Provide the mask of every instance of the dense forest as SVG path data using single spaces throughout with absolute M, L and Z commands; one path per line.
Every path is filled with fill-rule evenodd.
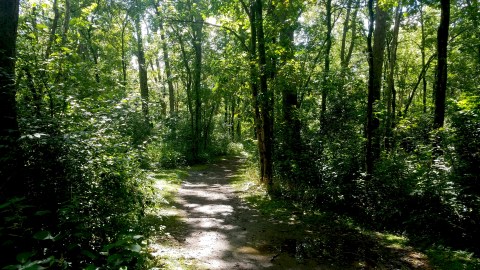
M 4 269 L 110 269 L 142 268 L 143 242 L 147 234 L 140 225 L 148 207 L 156 203 L 146 171 L 175 168 L 208 162 L 216 157 L 240 150 L 248 153 L 269 196 L 299 203 L 306 209 L 329 211 L 348 216 L 363 226 L 378 230 L 402 233 L 424 245 L 437 244 L 480 254 L 480 7 L 479 0 L 234 0 L 77 0 L 1 0 L 0 5 L 0 243 L 1 247 L 0 266 Z

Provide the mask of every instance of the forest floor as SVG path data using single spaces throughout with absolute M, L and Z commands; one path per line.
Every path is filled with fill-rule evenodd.
M 238 157 L 219 160 L 212 164 L 192 169 L 184 179 L 175 197 L 170 198 L 172 203 L 160 213 L 167 224 L 164 233 L 150 246 L 151 254 L 163 262 L 160 266 L 167 269 L 393 269 L 432 269 L 426 255 L 404 244 L 405 239 L 397 236 L 365 231 L 330 215 L 302 211 L 290 203 L 270 200 L 266 195 L 248 195 L 246 189 L 252 189 L 252 185 L 239 179 L 243 169 L 244 160 Z

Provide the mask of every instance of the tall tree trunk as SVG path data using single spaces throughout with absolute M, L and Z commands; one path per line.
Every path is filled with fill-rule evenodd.
M 421 3 L 419 8 L 420 14 L 421 34 L 421 48 L 422 66 L 425 67 L 426 65 L 426 54 L 425 50 L 426 42 L 425 27 L 425 23 L 423 9 L 423 4 Z M 427 111 L 427 81 L 425 76 L 424 75 L 422 79 L 423 85 L 423 93 L 422 98 L 423 108 L 423 112 L 426 113 Z
M 177 29 L 173 28 L 174 30 L 179 42 L 181 54 L 182 54 L 182 61 L 185 68 L 185 90 L 187 97 L 187 107 L 190 114 L 190 128 L 192 132 L 192 137 L 194 129 L 195 131 L 195 126 L 194 121 L 195 115 L 192 102 L 192 74 L 187 54 L 185 48 L 184 42 L 180 32 Z M 197 152 L 196 146 L 193 142 L 193 137 L 192 139 L 192 146 L 191 144 L 192 157 L 196 158 L 196 150 Z
M 435 88 L 435 104 L 434 123 L 433 125 L 436 130 L 444 126 L 445 110 L 446 89 L 447 83 L 447 50 L 449 30 L 450 16 L 450 0 L 441 0 L 441 13 L 440 24 L 437 33 L 437 62 Z
M 60 17 L 60 14 L 58 8 L 58 0 L 54 0 L 53 5 L 54 16 L 51 28 L 50 29 L 50 33 L 49 38 L 46 49 L 45 54 L 45 59 L 47 59 L 50 57 L 52 49 L 52 47 L 56 38 L 56 31 L 58 26 L 58 22 Z
M 58 22 L 60 18 L 60 13 L 58 9 L 58 0 L 53 0 L 53 6 L 54 16 L 50 30 L 45 52 L 44 57 L 45 61 L 49 59 L 52 53 L 52 48 L 55 42 L 58 25 Z M 47 69 L 43 68 L 40 72 L 40 79 L 43 83 L 49 98 L 50 110 L 50 114 L 53 118 L 55 111 L 54 105 L 55 103 L 53 97 L 52 90 L 49 83 L 48 78 Z M 44 92 L 40 86 L 37 90 L 33 85 L 33 77 L 30 72 L 30 67 L 25 67 L 27 79 L 31 81 L 31 85 L 30 90 L 34 90 L 36 91 L 31 93 L 36 101 L 41 101 L 43 98 L 43 94 Z M 36 109 L 38 117 L 41 113 L 41 102 L 36 102 Z
M 257 67 L 257 33 L 256 4 L 254 0 L 249 7 L 243 0 L 240 0 L 241 4 L 248 16 L 250 24 L 250 42 L 249 61 L 250 77 L 249 84 L 251 91 L 252 97 L 252 101 L 254 112 L 254 129 L 257 140 L 257 146 L 259 154 L 260 176 L 263 180 L 265 164 L 263 148 L 264 146 L 262 131 L 260 108 L 259 92 L 258 79 L 259 75 Z
M 360 0 L 356 0 L 353 7 L 349 6 L 353 3 L 350 1 L 348 6 L 346 21 L 344 23 L 342 38 L 341 53 L 340 58 L 341 62 L 342 72 L 345 72 L 350 63 L 353 51 L 355 44 L 357 32 L 357 16 L 359 8 L 358 8 Z M 351 27 L 351 38 L 349 46 L 346 52 L 346 43 L 347 33 Z M 353 9 L 353 12 L 351 20 L 349 20 L 352 7 Z
M 174 90 L 172 74 L 170 64 L 169 54 L 163 23 L 160 23 L 159 27 L 160 31 L 160 35 L 162 43 L 163 59 L 164 59 L 166 78 L 167 76 L 167 81 L 169 97 L 169 104 L 170 116 L 174 115 L 175 111 L 175 92 Z
M 235 120 L 236 104 L 236 100 L 234 96 L 232 98 L 231 112 L 230 115 L 230 120 L 229 122 L 230 126 L 231 140 L 234 141 L 235 139 Z
M 387 150 L 391 149 L 393 142 L 393 129 L 395 126 L 395 117 L 396 113 L 395 110 L 396 108 L 395 103 L 396 93 L 394 81 L 394 77 L 396 62 L 396 58 L 398 43 L 398 36 L 400 27 L 400 23 L 402 15 L 401 10 L 401 3 L 398 3 L 395 12 L 395 20 L 394 24 L 393 37 L 390 45 L 389 66 L 389 71 L 387 81 L 386 101 L 387 105 L 387 111 L 385 127 L 386 131 L 385 134 L 386 136 L 385 147 Z
M 194 158 L 197 159 L 199 152 L 199 147 L 202 140 L 202 90 L 201 86 L 202 66 L 202 53 L 203 31 L 203 20 L 200 15 L 196 15 L 192 24 L 193 38 L 194 57 L 193 78 L 193 88 L 195 109 L 194 134 Z
M 273 122 L 271 118 L 271 114 L 273 111 L 273 93 L 268 90 L 267 77 L 270 73 L 267 69 L 266 52 L 266 48 L 263 21 L 263 4 L 262 0 L 256 0 L 255 8 L 258 49 L 258 61 L 260 72 L 260 95 L 261 93 L 260 102 L 261 125 L 263 148 L 261 154 L 264 158 L 262 181 L 266 185 L 268 190 L 272 192 L 273 182 L 273 162 L 272 158 L 273 154 Z
M 160 35 L 162 46 L 163 57 L 165 66 L 165 70 L 167 81 L 169 96 L 169 111 L 171 117 L 175 114 L 175 89 L 173 83 L 172 73 L 171 70 L 169 52 L 163 23 L 161 20 L 159 24 Z M 159 2 L 155 3 L 154 1 L 154 6 L 157 17 L 160 18 L 161 15 L 159 7 L 160 3 Z
M 371 176 L 373 172 L 375 163 L 378 159 L 380 155 L 380 136 L 379 132 L 380 120 L 376 115 L 378 103 L 380 99 L 382 80 L 383 61 L 385 45 L 387 13 L 377 3 L 376 8 L 376 14 L 374 14 L 373 7 L 373 0 L 368 0 L 369 19 L 370 19 L 367 39 L 369 71 L 368 90 L 367 115 L 367 122 L 366 133 L 367 137 L 366 158 L 366 167 L 367 175 Z M 372 44 L 372 35 L 373 37 L 373 47 Z
M 0 95 L 0 146 L 0 194 L 18 191 L 23 191 L 19 181 L 15 181 L 18 165 L 17 152 L 18 148 L 17 141 L 19 137 L 19 131 L 17 119 L 16 105 L 15 68 L 17 26 L 18 24 L 19 0 L 2 0 L 0 3 Z
M 350 19 L 353 1 L 354 0 L 348 0 L 347 4 L 347 8 L 345 20 L 343 23 L 343 29 L 341 43 L 340 58 L 341 66 L 342 68 L 346 67 L 345 62 L 346 46 L 347 34 L 350 28 Z
M 123 23 L 122 22 L 121 41 L 121 53 L 122 79 L 122 84 L 125 89 L 127 85 L 127 61 L 126 57 L 125 38 L 125 34 L 129 16 L 127 10 Z
M 67 34 L 69 29 L 69 25 L 71 16 L 71 7 L 70 0 L 65 0 L 65 15 L 63 24 L 62 37 L 62 44 L 66 44 L 67 40 Z
M 137 54 L 139 69 L 139 78 L 140 86 L 141 102 L 142 110 L 145 122 L 147 127 L 150 126 L 149 111 L 149 95 L 147 75 L 147 67 L 145 59 L 141 26 L 140 21 L 140 15 L 136 13 L 135 18 L 135 24 L 137 40 Z
M 323 83 L 322 92 L 321 115 L 320 119 L 321 125 L 325 125 L 325 115 L 326 111 L 327 97 L 328 93 L 331 88 L 330 74 L 330 54 L 332 43 L 332 6 L 331 8 L 332 0 L 326 0 L 326 21 L 327 27 L 326 40 L 325 51 L 324 68 Z

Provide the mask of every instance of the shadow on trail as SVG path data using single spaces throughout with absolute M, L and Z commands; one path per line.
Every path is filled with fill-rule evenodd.
M 284 210 L 284 214 L 267 213 L 262 214 L 237 197 L 233 188 L 229 185 L 243 164 L 240 158 L 222 160 L 201 171 L 192 170 L 179 191 L 176 206 L 182 213 L 182 229 L 171 233 L 179 242 L 179 249 L 174 252 L 180 253 L 183 259 L 195 261 L 195 269 L 430 269 L 427 259 L 424 255 L 413 250 L 397 247 L 394 242 L 388 243 L 372 234 L 368 235 L 331 217 L 310 215 L 294 211 Z

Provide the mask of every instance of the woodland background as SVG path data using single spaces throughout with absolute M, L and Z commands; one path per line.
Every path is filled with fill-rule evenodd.
M 1 118 L 0 213 L 1 265 L 11 265 L 5 269 L 42 269 L 26 267 L 47 266 L 58 268 L 142 266 L 141 240 L 148 234 L 140 224 L 147 207 L 157 203 L 145 171 L 172 168 L 210 161 L 217 156 L 245 150 L 258 169 L 258 177 L 271 196 L 299 202 L 306 209 L 317 209 L 349 216 L 365 227 L 407 234 L 419 244 L 439 244 L 480 254 L 478 243 L 480 236 L 480 12 L 478 0 L 320 0 L 316 1 L 282 0 L 185 0 L 173 1 L 139 0 L 120 1 L 114 0 L 2 0 L 0 4 L 0 102 Z

